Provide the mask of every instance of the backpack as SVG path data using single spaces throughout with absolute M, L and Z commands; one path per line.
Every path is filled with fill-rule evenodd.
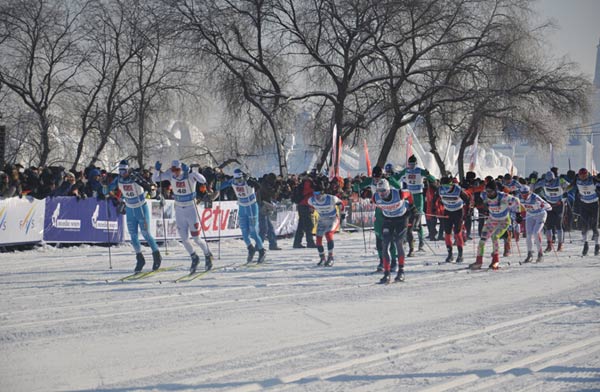
M 297 204 L 301 202 L 303 200 L 304 196 L 303 192 L 304 186 L 304 182 L 300 182 L 294 189 L 292 193 L 290 198 L 293 203 Z

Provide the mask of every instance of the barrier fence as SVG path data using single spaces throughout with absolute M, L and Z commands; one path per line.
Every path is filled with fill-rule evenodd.
M 125 216 L 119 214 L 113 200 L 81 199 L 74 197 L 54 197 L 40 200 L 29 197 L 0 199 L 0 246 L 41 243 L 118 243 L 131 240 L 125 222 Z M 238 218 L 238 206 L 236 201 L 215 202 L 207 209 L 202 203 L 196 206 L 206 238 L 210 240 L 241 237 Z M 174 200 L 165 200 L 162 209 L 159 200 L 148 200 L 150 212 L 150 232 L 159 241 L 179 238 L 176 226 Z M 349 203 L 346 209 L 346 218 L 342 223 L 342 228 L 352 230 L 373 228 L 374 208 L 367 199 Z M 269 218 L 273 224 L 277 237 L 293 234 L 296 230 L 298 219 L 295 205 L 285 201 L 269 211 Z

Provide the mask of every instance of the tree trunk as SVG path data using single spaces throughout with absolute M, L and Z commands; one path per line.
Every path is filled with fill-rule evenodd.
M 382 168 L 384 167 L 387 161 L 389 155 L 394 144 L 398 131 L 400 128 L 400 121 L 398 120 L 398 116 L 395 116 L 394 119 L 386 136 L 382 147 L 379 154 L 376 165 Z
M 424 116 L 427 130 L 429 145 L 430 143 L 430 152 L 433 154 L 437 164 L 440 171 L 440 177 L 446 175 L 446 169 L 445 164 L 439 153 L 437 147 L 437 143 L 438 137 L 434 130 L 433 125 L 430 120 L 429 114 Z
M 46 166 L 49 156 L 50 152 L 50 148 L 49 133 L 50 124 L 45 112 L 39 114 L 40 117 L 41 133 L 40 135 L 41 139 L 40 141 L 41 147 L 39 166 Z

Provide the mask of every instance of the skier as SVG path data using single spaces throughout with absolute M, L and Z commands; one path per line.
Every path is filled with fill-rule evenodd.
M 485 191 L 481 195 L 483 202 L 489 213 L 480 238 L 476 262 L 469 265 L 469 269 L 481 269 L 487 239 L 491 237 L 493 249 L 492 258 L 492 262 L 488 268 L 498 269 L 499 259 L 499 239 L 509 227 L 511 222 L 510 215 L 510 211 L 518 210 L 519 206 L 519 201 L 515 197 L 502 192 L 497 191 L 498 185 L 493 179 L 485 185 Z M 519 224 L 522 220 L 520 213 L 516 213 L 516 219 Z
M 589 248 L 587 237 L 590 230 L 592 231 L 592 239 L 595 243 L 594 254 L 597 257 L 600 253 L 600 249 L 598 227 L 598 223 L 599 211 L 598 207 L 599 203 L 600 183 L 597 183 L 585 168 L 581 168 L 578 173 L 578 176 L 575 182 L 576 186 L 576 199 L 579 203 L 579 218 L 582 225 L 582 236 L 584 244 L 582 255 L 586 256 L 588 252 Z
M 259 234 L 259 215 L 256 192 L 255 188 L 259 188 L 259 183 L 252 178 L 249 178 L 240 168 L 234 170 L 233 178 L 222 183 L 219 189 L 221 191 L 231 186 L 236 195 L 239 207 L 238 215 L 240 228 L 242 232 L 242 236 L 248 250 L 247 263 L 251 263 L 257 250 L 259 254 L 257 261 L 259 264 L 265 262 L 266 252 Z M 256 245 L 253 245 L 250 238 L 254 239 Z
M 196 208 L 196 183 L 206 184 L 206 180 L 204 176 L 195 172 L 190 172 L 189 167 L 178 160 L 173 160 L 170 169 L 161 173 L 162 164 L 159 160 L 155 164 L 155 171 L 152 178 L 153 182 L 169 181 L 171 185 L 175 202 L 175 215 L 178 233 L 181 239 L 183 245 L 190 255 L 192 261 L 190 269 L 190 273 L 195 273 L 200 260 L 189 239 L 190 232 L 193 240 L 202 250 L 205 258 L 205 271 L 211 270 L 213 263 L 213 257 L 206 242 L 199 237 L 202 229 Z
M 423 215 L 423 207 L 424 203 L 423 196 L 423 190 L 424 186 L 423 181 L 425 179 L 432 183 L 437 180 L 425 169 L 416 166 L 417 162 L 417 158 L 412 154 L 408 159 L 408 167 L 397 173 L 394 173 L 391 177 L 407 184 L 407 187 L 413 196 L 414 204 L 419 212 L 420 215 Z M 421 224 L 421 220 L 419 217 L 418 222 L 418 226 L 419 243 L 418 250 L 423 251 L 424 244 L 423 231 Z
M 445 237 L 445 243 L 448 251 L 448 255 L 445 261 L 448 263 L 453 261 L 453 244 L 451 234 L 453 230 L 458 253 L 456 262 L 460 264 L 463 260 L 463 250 L 464 240 L 462 236 L 463 216 L 463 210 L 464 204 L 469 202 L 469 198 L 458 184 L 453 184 L 451 177 L 442 177 L 440 181 L 439 195 L 444 206 L 444 215 L 447 217 L 443 221 Z
M 381 272 L 384 268 L 383 259 L 383 245 L 382 235 L 384 217 L 381 209 L 376 207 L 375 212 L 374 229 L 376 240 L 376 247 L 378 255 L 379 263 L 377 267 L 377 272 Z M 384 178 L 384 174 L 380 166 L 375 166 L 372 170 L 372 177 L 366 179 L 361 182 L 356 190 L 358 193 L 365 188 L 370 187 L 372 196 L 376 193 L 376 185 L 380 179 Z M 397 251 L 393 243 L 391 248 L 392 266 L 392 271 L 397 268 Z M 393 177 L 388 179 L 391 186 L 397 189 L 401 188 L 400 184 Z
M 334 241 L 333 237 L 335 232 L 339 227 L 340 223 L 340 212 L 343 208 L 342 201 L 337 197 L 333 195 L 323 193 L 323 186 L 319 181 L 314 185 L 313 192 L 313 196 L 308 199 L 308 204 L 318 212 L 318 218 L 316 234 L 316 243 L 320 259 L 318 266 L 323 266 L 331 267 L 334 262 L 333 250 L 334 248 Z M 327 243 L 328 255 L 326 259 L 323 245 L 323 236 L 325 236 Z
M 556 239 L 558 243 L 557 251 L 561 251 L 563 247 L 564 237 L 563 225 L 564 203 L 565 199 L 563 195 L 566 191 L 568 185 L 564 179 L 556 177 L 553 171 L 548 171 L 542 179 L 536 182 L 534 186 L 534 191 L 542 190 L 544 198 L 551 205 L 551 210 L 548 211 L 545 226 L 547 241 L 547 246 L 544 252 L 550 252 L 553 248 L 553 243 L 552 239 L 554 230 L 556 235 Z
M 384 275 L 379 283 L 385 284 L 389 283 L 391 278 L 390 272 L 391 268 L 390 261 L 390 247 L 392 243 L 395 244 L 398 252 L 398 272 L 395 281 L 398 282 L 404 281 L 404 270 L 405 256 L 403 247 L 403 243 L 407 228 L 407 213 L 409 206 L 407 200 L 403 199 L 399 190 L 394 188 L 390 188 L 389 182 L 385 179 L 380 179 L 376 186 L 376 192 L 373 198 L 376 206 L 380 208 L 384 216 L 382 233 L 383 247 L 383 253 Z
M 541 232 L 547 217 L 547 211 L 553 208 L 550 203 L 549 203 L 536 194 L 530 191 L 530 187 L 526 185 L 522 185 L 520 188 L 518 197 L 522 207 L 526 212 L 525 218 L 527 235 L 526 239 L 528 252 L 526 259 L 522 262 L 526 263 L 531 262 L 533 257 L 533 243 L 535 239 L 535 244 L 538 250 L 536 263 L 543 262 L 542 241 L 542 236 Z
M 138 226 L 147 244 L 152 248 L 153 264 L 152 269 L 155 271 L 160 267 L 162 259 L 158 246 L 155 240 L 149 232 L 150 220 L 150 212 L 146 200 L 146 193 L 150 194 L 151 198 L 155 196 L 155 190 L 152 184 L 142 178 L 140 174 L 130 170 L 127 160 L 122 160 L 118 166 L 119 175 L 107 188 L 108 195 L 116 198 L 116 189 L 120 190 L 126 206 L 126 216 L 127 226 L 131 239 L 132 245 L 136 253 L 136 265 L 134 270 L 135 274 L 141 272 L 145 263 L 145 258 L 141 251 L 141 246 L 138 235 Z

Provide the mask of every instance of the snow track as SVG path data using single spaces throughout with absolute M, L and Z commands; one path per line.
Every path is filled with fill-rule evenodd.
M 600 258 L 579 258 L 579 246 L 568 244 L 559 261 L 549 255 L 544 263 L 518 266 L 518 257 L 508 258 L 501 271 L 470 272 L 457 265 L 436 265 L 439 258 L 428 252 L 407 260 L 405 284 L 377 285 L 380 274 L 370 274 L 376 263 L 373 249 L 365 253 L 361 234 L 340 234 L 336 239 L 336 264 L 331 268 L 317 268 L 315 249 L 292 250 L 289 241 L 280 241 L 284 251 L 268 253 L 269 264 L 255 268 L 244 267 L 215 271 L 190 283 L 172 282 L 187 271 L 189 259 L 181 246 L 170 246 L 164 266 L 181 265 L 178 269 L 135 282 L 115 282 L 134 266 L 128 247 L 112 248 L 113 271 L 107 269 L 107 249 L 98 247 L 50 248 L 0 256 L 0 277 L 3 299 L 0 311 L 0 389 L 16 391 L 188 391 L 295 391 L 542 391 L 600 390 Z M 228 240 L 222 246 L 223 254 L 214 266 L 225 265 L 244 258 L 244 245 L 238 240 Z M 465 248 L 465 265 L 473 259 L 470 243 Z

